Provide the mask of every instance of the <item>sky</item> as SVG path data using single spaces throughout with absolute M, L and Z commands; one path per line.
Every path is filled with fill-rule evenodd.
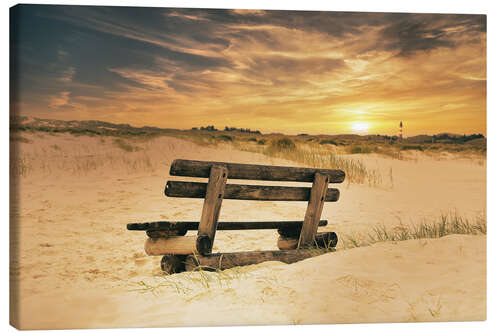
M 447 132 L 462 134 L 486 133 L 486 16 L 482 15 L 240 10 L 34 5 L 19 5 L 11 8 L 10 28 L 11 88 L 11 114 L 65 120 L 100 120 L 133 125 L 183 129 L 211 125 L 221 129 L 226 126 L 290 134 L 397 134 L 402 120 L 405 135 L 432 134 Z

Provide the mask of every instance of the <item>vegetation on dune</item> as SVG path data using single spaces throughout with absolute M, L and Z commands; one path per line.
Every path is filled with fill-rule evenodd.
M 419 145 L 403 145 L 402 147 L 401 145 L 401 150 L 417 150 L 422 151 L 424 150 L 423 146 Z
M 247 275 L 248 269 L 245 267 L 235 267 L 229 270 L 222 270 L 216 269 L 211 272 L 205 271 L 201 270 L 192 271 L 169 275 L 167 273 L 155 277 L 153 281 L 146 281 L 142 280 L 137 283 L 133 284 L 130 291 L 144 293 L 150 293 L 156 296 L 160 295 L 165 292 L 172 292 L 176 293 L 182 297 L 187 301 L 191 301 L 200 295 L 214 288 L 230 288 L 232 283 L 248 277 Z
M 480 134 L 465 135 L 465 134 L 461 136 L 457 135 L 453 135 L 446 133 L 442 134 L 434 135 L 432 137 L 432 142 L 441 141 L 446 141 L 450 143 L 464 143 L 477 139 L 484 139 L 484 135 Z
M 371 232 L 353 235 L 343 235 L 341 231 L 337 231 L 340 237 L 336 249 L 343 250 L 371 245 L 378 242 L 396 242 L 417 239 L 427 239 L 438 238 L 454 234 L 465 235 L 487 235 L 486 221 L 484 215 L 478 215 L 474 221 L 460 216 L 455 213 L 442 214 L 438 221 L 429 223 L 425 221 L 419 224 L 407 225 L 401 224 L 394 228 L 390 229 L 382 225 L 374 226 Z M 130 291 L 144 293 L 150 293 L 157 296 L 167 292 L 174 292 L 189 301 L 201 294 L 214 288 L 230 288 L 233 282 L 247 278 L 249 271 L 247 267 L 236 267 L 226 270 L 221 270 L 215 267 L 207 267 L 199 266 L 196 270 L 170 275 L 164 272 L 148 281 L 143 280 L 134 284 Z M 319 249 L 317 250 L 326 253 L 331 252 L 333 248 Z
M 366 146 L 353 146 L 349 148 L 349 153 L 354 154 L 368 154 L 372 152 L 372 148 L 371 150 L 370 147 Z
M 33 141 L 24 137 L 20 136 L 15 136 L 11 135 L 10 138 L 10 142 L 14 142 L 27 143 L 32 143 Z
M 337 146 L 337 143 L 333 140 L 329 139 L 331 140 L 328 140 L 324 139 L 326 140 L 321 140 L 320 143 L 321 145 L 328 144 L 334 145 Z
M 270 145 L 262 149 L 250 147 L 243 145 L 237 145 L 236 147 L 241 150 L 246 151 L 258 152 L 274 158 L 279 158 L 289 160 L 309 167 L 333 169 L 340 169 L 345 171 L 347 183 L 351 183 L 366 184 L 370 186 L 381 186 L 383 180 L 379 170 L 371 170 L 360 160 L 347 157 L 341 155 L 324 149 L 311 147 L 307 145 L 299 145 L 290 139 L 285 137 L 271 141 Z
M 356 247 L 368 246 L 377 242 L 392 241 L 402 241 L 415 239 L 438 238 L 453 234 L 472 235 L 486 235 L 487 231 L 486 219 L 484 214 L 477 215 L 474 220 L 460 216 L 455 212 L 441 215 L 439 221 L 429 222 L 424 221 L 419 224 L 404 225 L 400 223 L 397 227 L 389 229 L 384 225 L 378 225 L 373 227 L 371 232 L 364 234 L 360 234 L 340 235 L 339 244 L 342 244 L 341 247 L 346 249 Z
M 289 138 L 285 137 L 275 140 L 273 140 L 271 144 L 268 148 L 267 150 L 270 154 L 277 153 L 285 153 L 289 152 L 294 151 L 298 148 L 297 147 L 293 141 Z
M 119 148 L 127 152 L 139 151 L 141 148 L 137 146 L 134 146 L 128 143 L 121 139 L 115 139 L 114 141 L 113 139 L 113 144 Z
M 10 167 L 10 173 L 11 177 L 27 176 L 32 169 L 31 165 L 26 157 L 19 157 L 11 156 L 9 165 Z
M 202 146 L 209 146 L 226 143 L 240 150 L 264 154 L 271 157 L 285 159 L 305 166 L 345 170 L 347 183 L 366 184 L 370 186 L 393 186 L 393 180 L 384 176 L 389 173 L 367 168 L 364 162 L 359 158 L 347 156 L 344 154 L 367 154 L 374 153 L 391 158 L 401 160 L 418 158 L 410 151 L 418 151 L 435 158 L 450 158 L 450 153 L 459 158 L 466 158 L 483 165 L 486 151 L 486 139 L 480 134 L 459 136 L 447 134 L 432 136 L 418 136 L 401 140 L 396 136 L 372 135 L 361 136 L 357 135 L 315 135 L 305 134 L 294 136 L 275 134 L 262 135 L 259 131 L 241 128 L 227 127 L 222 132 L 212 125 L 188 130 L 177 130 L 146 127 L 137 128 L 126 124 L 115 124 L 97 121 L 70 121 L 36 119 L 30 122 L 11 122 L 11 142 L 18 144 L 33 143 L 30 139 L 20 136 L 20 132 L 31 133 L 46 133 L 52 135 L 67 133 L 74 135 L 100 136 L 100 142 L 105 143 L 104 137 L 111 137 L 110 142 L 121 150 L 128 153 L 144 151 L 144 147 L 135 143 L 148 141 L 163 136 L 173 137 L 189 141 Z M 11 168 L 15 174 L 27 175 L 37 162 L 29 156 L 23 160 L 16 160 Z M 91 170 L 94 166 L 103 165 L 102 161 L 96 161 L 98 157 L 84 156 L 79 164 L 82 170 Z M 130 159 L 137 158 L 146 167 L 152 163 L 149 157 L 130 153 Z M 87 166 L 81 165 L 85 159 L 89 162 Z M 52 146 L 52 150 L 58 150 L 57 146 Z
M 228 135 L 220 135 L 216 138 L 219 140 L 229 142 L 233 141 L 233 137 Z
M 93 136 L 100 135 L 117 137 L 123 139 L 131 138 L 144 140 L 148 140 L 165 135 L 186 139 L 201 145 L 208 145 L 231 141 L 234 142 L 240 140 L 256 142 L 263 146 L 274 134 L 264 135 L 258 130 L 252 130 L 248 128 L 239 128 L 226 126 L 222 131 L 212 125 L 197 127 L 187 130 L 168 129 L 149 126 L 139 127 L 134 127 L 127 124 L 116 124 L 100 121 L 68 121 L 21 117 L 12 117 L 10 127 L 11 133 L 20 132 L 44 132 L 49 134 L 68 133 L 75 135 L 84 135 Z M 334 145 L 341 149 L 337 153 L 364 154 L 375 152 L 393 158 L 404 159 L 404 155 L 398 152 L 417 150 L 430 154 L 444 152 L 469 152 L 483 156 L 486 152 L 486 139 L 482 134 L 458 135 L 445 133 L 434 135 L 421 135 L 401 139 L 396 136 L 380 135 L 312 135 L 303 133 L 293 137 L 293 141 L 288 137 L 284 136 L 296 145 L 303 143 L 326 145 Z M 10 141 L 26 142 L 13 136 Z M 284 147 L 273 147 L 279 149 L 292 149 L 285 145 Z M 252 133 L 251 139 L 247 136 Z

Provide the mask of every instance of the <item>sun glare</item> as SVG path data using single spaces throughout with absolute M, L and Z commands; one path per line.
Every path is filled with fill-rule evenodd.
M 353 131 L 357 132 L 359 133 L 368 131 L 369 125 L 368 123 L 360 122 L 354 122 L 356 123 L 352 123 L 351 127 Z

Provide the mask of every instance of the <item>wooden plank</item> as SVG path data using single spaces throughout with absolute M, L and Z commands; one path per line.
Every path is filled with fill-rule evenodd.
M 271 186 L 256 185 L 227 184 L 224 191 L 224 199 L 249 200 L 274 201 L 308 201 L 310 196 L 311 188 L 309 187 Z M 205 198 L 207 183 L 195 182 L 172 181 L 168 181 L 165 187 L 165 196 L 171 197 Z M 326 197 L 324 201 L 329 202 L 333 202 L 338 201 L 340 193 L 338 189 L 327 189 Z
M 269 229 L 276 229 L 285 231 L 290 230 L 298 230 L 297 235 L 299 234 L 303 223 L 303 221 L 250 221 L 232 222 L 228 221 L 226 222 L 222 221 L 217 223 L 217 230 L 246 230 Z M 173 233 L 167 236 L 177 235 L 174 233 L 192 230 L 198 230 L 199 225 L 199 221 L 187 221 L 183 222 L 175 221 L 170 222 L 168 221 L 156 221 L 158 222 L 131 223 L 127 224 L 127 230 L 148 231 L 172 231 Z M 320 220 L 319 226 L 326 226 L 329 222 L 326 220 Z
M 194 221 L 187 221 L 183 222 L 171 221 L 152 221 L 154 222 L 132 223 L 127 224 L 127 230 L 136 231 L 158 230 L 165 231 L 171 231 L 169 230 L 175 231 L 180 230 L 178 231 L 187 230 L 197 230 L 200 222 Z
M 289 181 L 312 182 L 317 172 L 330 176 L 330 183 L 342 183 L 345 178 L 345 173 L 341 170 L 292 167 L 247 164 L 201 161 L 177 159 L 171 164 L 170 175 L 177 176 L 181 176 L 205 178 L 209 177 L 211 166 L 223 166 L 228 170 L 230 179 L 266 180 L 273 181 Z
M 166 238 L 174 236 L 183 236 L 187 233 L 187 229 L 184 229 L 180 230 L 146 230 L 146 233 L 148 237 L 153 238 Z
M 167 238 L 147 238 L 144 246 L 146 254 L 152 256 L 161 255 L 178 254 L 185 255 L 189 254 L 198 253 L 196 246 L 197 240 L 197 236 L 174 236 Z
M 316 173 L 311 191 L 310 197 L 305 216 L 298 244 L 299 247 L 313 245 L 324 203 L 325 196 L 329 181 L 329 176 L 320 173 Z
M 204 255 L 188 255 L 186 258 L 186 262 L 185 267 L 187 271 L 198 270 L 202 269 L 205 270 L 222 270 L 238 266 L 243 266 L 261 263 L 268 261 L 280 261 L 288 264 L 292 263 L 329 252 L 327 249 L 303 249 L 301 250 L 269 251 L 251 251 L 245 252 L 219 253 Z
M 213 166 L 210 170 L 210 175 L 206 189 L 206 193 L 201 216 L 200 223 L 198 229 L 198 236 L 196 246 L 199 253 L 204 254 L 210 253 L 212 248 L 217 227 L 218 220 L 226 183 L 228 176 L 228 170 L 223 166 Z
M 317 233 L 314 240 L 314 245 L 311 246 L 314 248 L 335 248 L 336 244 L 337 244 L 338 240 L 337 236 L 335 232 L 326 232 L 322 233 Z M 278 240 L 277 245 L 280 250 L 286 250 L 297 249 L 298 245 L 298 238 L 280 236 Z

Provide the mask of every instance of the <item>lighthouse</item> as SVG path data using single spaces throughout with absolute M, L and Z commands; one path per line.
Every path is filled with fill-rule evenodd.
M 400 127 L 399 133 L 399 137 L 402 141 L 403 137 L 403 123 L 401 120 L 399 127 Z

